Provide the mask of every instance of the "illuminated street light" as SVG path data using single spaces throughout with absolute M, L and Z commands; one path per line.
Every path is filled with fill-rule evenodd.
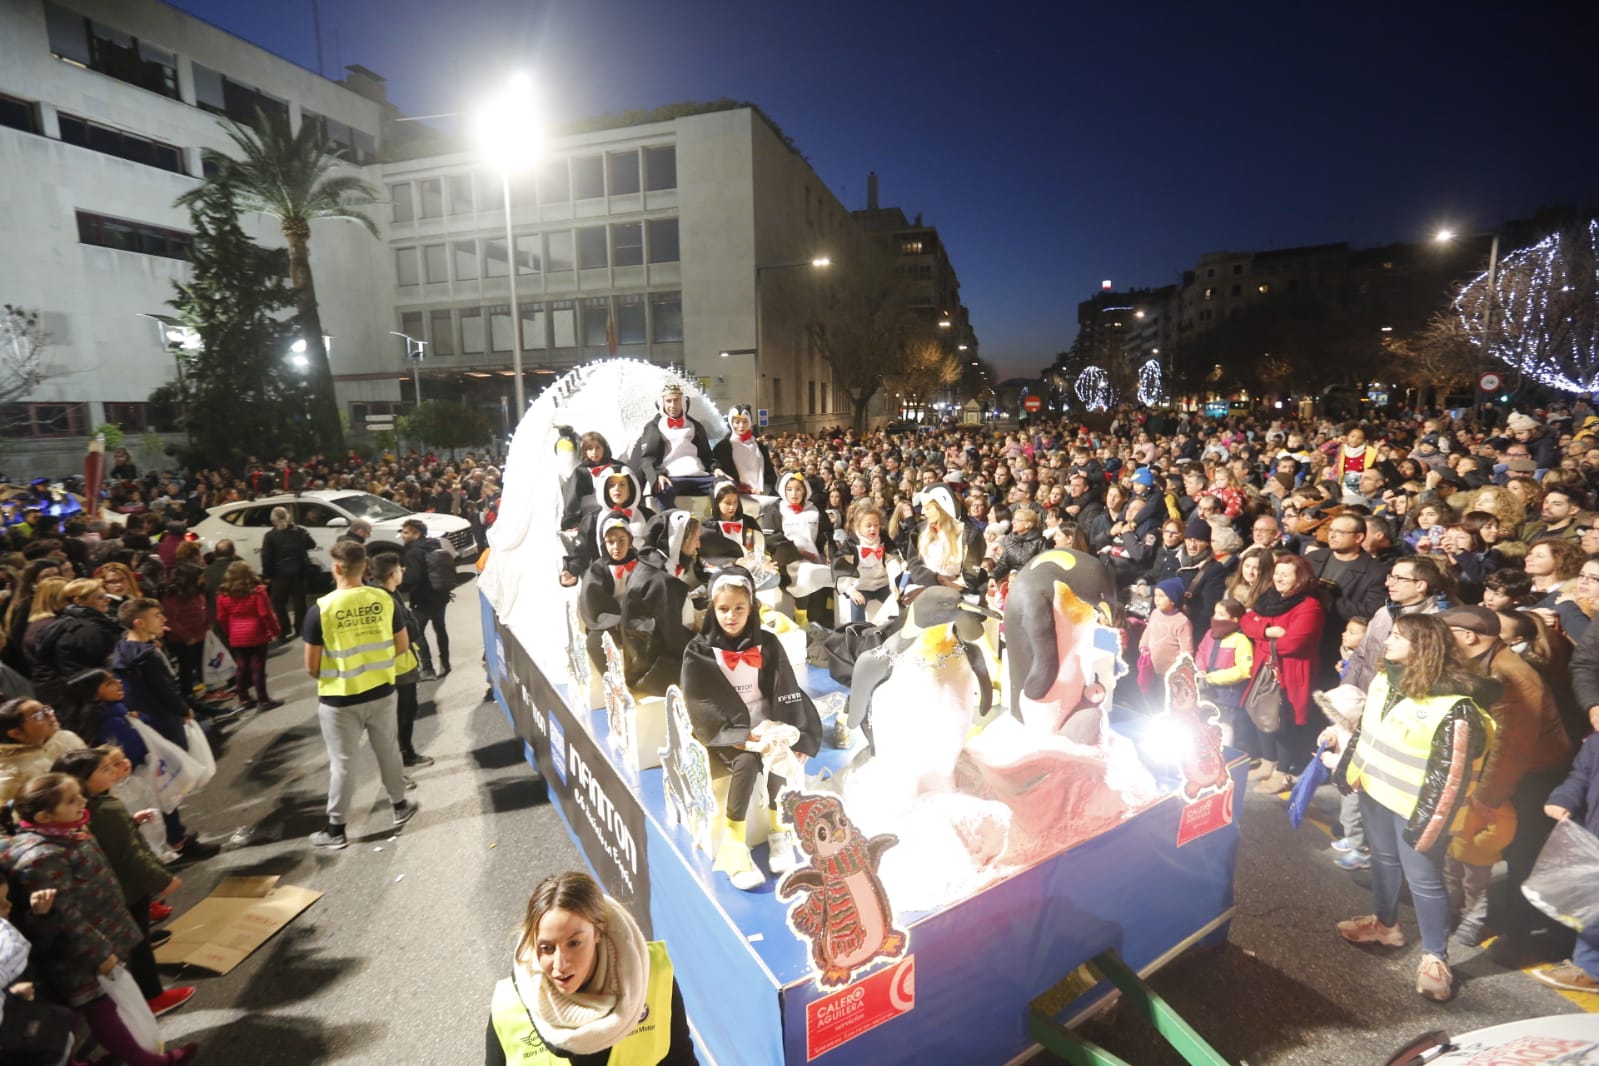
M 1455 235 L 1452 230 L 1445 228 L 1439 230 L 1434 238 L 1438 241 L 1443 242 L 1451 241 Z
M 523 330 L 517 288 L 518 261 L 513 230 L 510 185 L 511 173 L 525 170 L 537 159 L 542 148 L 542 135 L 535 108 L 532 78 L 524 73 L 516 73 L 509 78 L 503 91 L 485 103 L 476 114 L 473 122 L 476 139 L 483 154 L 501 173 L 507 263 L 513 336 L 512 355 L 517 422 L 525 414 L 526 401 L 523 377 Z
M 810 265 L 814 268 L 825 268 L 831 266 L 831 261 L 830 257 L 825 256 L 822 256 L 811 259 Z
M 957 346 L 957 350 L 962 351 L 968 351 L 969 346 L 965 344 L 961 344 Z

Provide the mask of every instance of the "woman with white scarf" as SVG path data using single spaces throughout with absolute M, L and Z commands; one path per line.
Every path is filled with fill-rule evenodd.
M 531 895 L 513 956 L 513 974 L 496 985 L 486 1044 L 486 1066 L 645 1066 L 697 1064 L 683 1003 L 664 944 L 645 941 L 637 922 L 586 873 L 572 871 L 544 879 Z

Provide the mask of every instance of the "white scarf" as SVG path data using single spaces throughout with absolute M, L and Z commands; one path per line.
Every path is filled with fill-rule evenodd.
M 573 1054 L 590 1054 L 613 1047 L 637 1025 L 645 1005 L 649 973 L 648 946 L 638 925 L 616 901 L 607 895 L 603 900 L 604 933 L 596 949 L 595 971 L 588 984 L 591 988 L 568 996 L 544 978 L 541 971 L 520 959 L 514 961 L 512 978 L 519 996 L 531 1015 L 539 1032 L 548 1044 Z

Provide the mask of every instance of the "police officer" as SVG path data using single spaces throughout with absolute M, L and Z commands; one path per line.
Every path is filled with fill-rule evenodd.
M 311 835 L 313 847 L 335 850 L 348 846 L 345 827 L 355 788 L 352 766 L 362 732 L 366 732 L 378 762 L 383 783 L 391 801 L 395 826 L 402 825 L 416 814 L 419 806 L 405 797 L 406 784 L 397 737 L 396 657 L 409 650 L 409 637 L 387 590 L 363 585 L 367 561 L 365 547 L 352 540 L 337 542 L 331 551 L 336 588 L 318 600 L 307 616 L 303 631 L 306 670 L 317 681 L 319 718 L 330 761 L 327 826 Z

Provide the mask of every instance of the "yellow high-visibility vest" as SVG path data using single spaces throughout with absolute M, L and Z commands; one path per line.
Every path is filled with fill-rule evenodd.
M 664 943 L 648 943 L 649 975 L 644 1010 L 633 1029 L 610 1049 L 607 1066 L 655 1066 L 670 1052 L 672 1020 L 671 1016 L 673 971 Z M 569 1060 L 555 1056 L 536 1030 L 531 1015 L 517 991 L 512 977 L 497 982 L 491 1011 L 492 1025 L 502 1045 L 508 1066 L 567 1066 Z
M 317 600 L 324 646 L 318 676 L 318 696 L 352 696 L 395 682 L 396 662 L 393 601 L 386 590 L 364 586 L 359 588 L 334 591 Z
M 1464 699 L 1477 714 L 1487 740 L 1470 767 L 1470 778 L 1462 797 L 1468 795 L 1479 779 L 1493 738 L 1493 720 L 1467 697 L 1452 696 L 1400 699 L 1384 714 L 1390 691 L 1386 674 L 1378 672 L 1369 689 L 1359 737 L 1347 773 L 1348 784 L 1364 791 L 1377 803 L 1406 819 L 1414 813 L 1425 778 L 1434 736 L 1455 705 Z

